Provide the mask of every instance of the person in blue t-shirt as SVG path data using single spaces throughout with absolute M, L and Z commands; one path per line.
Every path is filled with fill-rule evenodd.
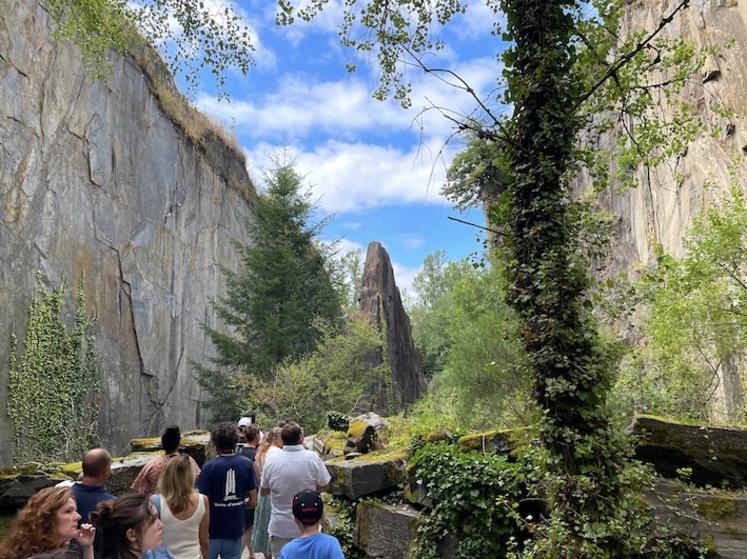
M 217 457 L 205 464 L 197 482 L 198 491 L 207 496 L 210 504 L 209 545 L 209 559 L 240 559 L 242 547 L 242 537 L 244 530 L 246 509 L 256 507 L 256 482 L 252 460 L 235 454 L 234 450 L 238 441 L 238 435 L 234 424 L 226 422 L 219 425 L 212 434 L 212 440 L 217 452 Z
M 77 506 L 77 510 L 81 517 L 78 525 L 90 522 L 89 514 L 95 510 L 98 502 L 115 500 L 116 498 L 107 491 L 105 484 L 111 473 L 112 458 L 109 452 L 102 448 L 94 448 L 85 452 L 82 458 L 82 468 L 83 476 L 80 482 L 71 485 L 72 494 Z
M 303 490 L 295 495 L 292 501 L 292 511 L 294 519 L 300 530 L 300 536 L 292 540 L 283 547 L 278 559 L 344 559 L 344 555 L 338 540 L 334 537 L 320 532 L 320 525 L 323 512 L 323 504 L 321 496 L 317 491 Z

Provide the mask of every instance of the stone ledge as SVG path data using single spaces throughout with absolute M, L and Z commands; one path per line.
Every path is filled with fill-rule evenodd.
M 346 460 L 342 457 L 328 460 L 325 464 L 332 477 L 329 490 L 331 494 L 346 497 L 351 500 L 356 500 L 361 497 L 396 488 L 405 481 L 405 460 L 406 454 L 404 450 L 397 450 L 386 452 L 376 452 L 360 456 L 350 460 Z

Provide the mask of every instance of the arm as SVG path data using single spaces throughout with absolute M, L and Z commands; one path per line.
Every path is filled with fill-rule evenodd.
M 316 487 L 316 491 L 319 493 L 327 492 L 329 487 L 329 484 L 324 484 L 326 485 L 317 485 Z
M 199 498 L 204 500 L 205 512 L 199 526 L 199 542 L 202 558 L 207 559 L 209 551 L 209 543 L 208 545 L 209 534 L 208 530 L 209 526 L 209 501 L 207 496 L 199 495 Z
M 246 504 L 247 508 L 251 509 L 256 507 L 257 501 L 257 493 L 256 489 L 252 489 L 248 494 Z

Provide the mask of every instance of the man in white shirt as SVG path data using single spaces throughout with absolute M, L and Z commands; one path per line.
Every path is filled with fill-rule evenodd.
M 317 454 L 303 447 L 303 431 L 297 423 L 290 422 L 282 428 L 281 436 L 284 445 L 281 451 L 268 457 L 263 467 L 260 487 L 262 495 L 270 495 L 272 508 L 268 530 L 270 537 L 273 557 L 279 557 L 281 548 L 292 539 L 298 537 L 300 533 L 292 512 L 292 500 L 295 495 L 304 489 L 320 492 L 326 491 L 331 477 L 326 467 Z

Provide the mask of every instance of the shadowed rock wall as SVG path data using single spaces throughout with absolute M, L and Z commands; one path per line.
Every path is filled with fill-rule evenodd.
M 47 288 L 64 281 L 74 289 L 82 275 L 89 309 L 98 313 L 96 348 L 104 367 L 104 393 L 99 428 L 105 443 L 120 452 L 132 436 L 157 434 L 165 422 L 176 422 L 185 430 L 200 425 L 200 395 L 189 360 L 205 361 L 213 348 L 198 324 L 217 325 L 208 298 L 222 293 L 224 281 L 217 264 L 238 270 L 239 261 L 231 240 L 247 242 L 245 220 L 251 219 L 253 190 L 240 155 L 211 133 L 193 142 L 169 118 L 153 93 L 153 83 L 133 60 L 117 58 L 107 83 L 89 81 L 76 47 L 50 41 L 50 21 L 44 5 L 30 0 L 0 0 L 0 311 L 0 464 L 7 464 L 12 456 L 12 433 L 6 415 L 9 336 L 13 330 L 22 340 L 29 300 L 35 289 L 35 272 L 40 269 Z

